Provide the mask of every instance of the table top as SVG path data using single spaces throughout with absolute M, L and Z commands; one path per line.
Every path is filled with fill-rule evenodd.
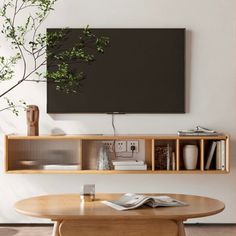
M 46 218 L 54 220 L 71 219 L 124 219 L 132 217 L 132 219 L 167 219 L 186 220 L 190 218 L 195 218 L 213 215 L 223 211 L 224 207 L 224 203 L 218 200 L 200 196 L 177 194 L 169 194 L 164 193 L 160 194 L 149 194 L 152 195 L 166 195 L 189 204 L 187 206 L 171 207 L 158 207 L 156 208 L 144 207 L 133 210 L 123 211 L 118 211 L 100 202 L 103 200 L 111 200 L 117 199 L 123 194 L 96 194 L 96 200 L 92 202 L 88 202 L 84 203 L 80 201 L 80 195 L 78 194 L 50 195 L 34 197 L 22 200 L 15 204 L 15 210 L 19 213 L 40 218 Z

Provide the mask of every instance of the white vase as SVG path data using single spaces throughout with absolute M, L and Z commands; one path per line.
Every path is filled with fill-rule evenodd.
M 183 149 L 183 156 L 185 169 L 189 170 L 193 170 L 196 169 L 198 160 L 198 149 L 197 145 L 185 145 Z

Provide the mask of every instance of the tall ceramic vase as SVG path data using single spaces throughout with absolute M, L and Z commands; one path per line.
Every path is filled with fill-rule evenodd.
M 193 170 L 197 168 L 198 156 L 198 149 L 197 145 L 185 145 L 183 149 L 183 156 L 185 169 L 189 170 Z

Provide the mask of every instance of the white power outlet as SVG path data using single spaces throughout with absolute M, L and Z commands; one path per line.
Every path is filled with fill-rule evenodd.
M 114 141 L 106 140 L 108 141 L 104 141 L 102 142 L 104 146 L 104 147 L 107 151 L 108 152 L 113 152 L 114 151 L 113 144 L 114 146 Z
M 117 140 L 116 142 L 115 140 L 115 151 L 118 152 L 126 152 L 127 148 L 126 150 L 126 141 L 121 141 Z
M 132 141 L 127 141 L 127 152 L 132 152 L 132 151 L 131 146 L 132 147 L 133 145 L 135 148 L 135 150 L 133 152 L 136 152 L 136 154 L 139 150 L 139 141 L 137 140 L 130 140 Z

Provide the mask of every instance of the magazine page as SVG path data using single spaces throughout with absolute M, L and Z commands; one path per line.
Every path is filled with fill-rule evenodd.
M 153 200 L 146 203 L 146 204 L 152 207 L 163 206 L 186 206 L 187 204 L 181 201 L 175 199 L 168 196 L 151 196 L 149 197 Z
M 137 208 L 143 205 L 147 205 L 154 208 L 154 207 L 161 206 L 182 206 L 187 205 L 186 203 L 179 201 L 168 196 L 153 196 L 141 195 L 129 193 L 123 195 L 120 199 L 112 201 L 103 201 L 101 202 L 117 210 L 128 210 Z
M 146 202 L 150 200 L 150 198 L 149 197 L 144 195 L 139 195 L 130 193 L 126 193 L 128 194 L 123 195 L 120 199 L 112 201 L 103 201 L 101 202 L 117 210 L 125 210 L 134 209 L 140 206 L 145 204 Z

